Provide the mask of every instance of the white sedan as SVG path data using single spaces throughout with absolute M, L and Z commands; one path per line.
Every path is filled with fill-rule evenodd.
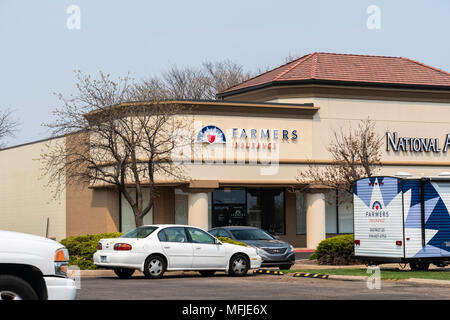
M 245 276 L 249 269 L 259 268 L 261 264 L 261 259 L 254 248 L 231 244 L 222 242 L 206 232 L 196 227 L 181 225 L 146 225 L 133 230 L 118 238 L 106 239 L 101 239 L 98 244 L 97 251 L 93 257 L 95 265 L 105 268 L 113 269 L 120 278 L 130 278 L 136 269 L 142 271 L 147 278 L 161 278 L 165 271 L 184 270 L 195 270 L 206 276 L 212 275 L 217 271 L 225 271 L 234 276 Z

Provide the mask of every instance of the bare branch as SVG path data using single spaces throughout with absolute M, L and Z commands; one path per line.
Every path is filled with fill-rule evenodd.
M 297 179 L 301 182 L 326 186 L 336 190 L 352 192 L 352 182 L 362 177 L 372 176 L 380 169 L 382 152 L 382 137 L 377 134 L 375 130 L 375 122 L 368 119 L 360 121 L 356 129 L 349 128 L 346 133 L 342 128 L 333 132 L 333 138 L 327 149 L 334 164 L 325 167 L 309 166 L 306 170 L 299 172 Z
M 18 128 L 19 124 L 19 122 L 11 117 L 13 112 L 9 109 L 4 109 L 6 110 L 0 111 L 0 141 L 6 138 L 7 137 L 13 137 Z M 2 142 L 0 144 L 0 149 L 4 147 L 6 143 Z

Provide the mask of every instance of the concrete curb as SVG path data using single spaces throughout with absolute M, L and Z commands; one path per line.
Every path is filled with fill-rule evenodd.
M 107 270 L 101 269 L 99 270 L 80 270 L 79 273 L 81 277 L 97 277 L 112 276 L 116 276 L 113 270 Z M 137 271 L 136 272 L 137 274 Z
M 355 281 L 367 281 L 368 277 L 364 276 L 356 276 L 338 275 L 329 275 L 328 279 L 333 280 L 338 280 Z
M 404 282 L 420 284 L 436 285 L 445 286 L 450 286 L 450 280 L 438 280 L 432 279 L 414 278 L 411 278 L 407 279 L 398 279 L 400 280 L 392 279 L 383 279 L 380 281 L 389 281 Z M 337 275 L 329 275 L 328 279 L 334 280 L 355 281 L 367 281 L 368 277 L 364 276 L 357 276 Z
M 402 281 L 420 284 L 432 284 L 439 285 L 450 286 L 450 280 L 441 280 L 431 279 L 413 278 L 408 278 L 410 279 L 400 280 L 398 281 Z

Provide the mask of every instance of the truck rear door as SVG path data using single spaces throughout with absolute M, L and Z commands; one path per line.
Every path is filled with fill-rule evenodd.
M 402 180 L 394 177 L 373 177 L 357 180 L 354 184 L 353 188 L 354 202 L 354 224 L 355 256 L 364 257 L 376 257 L 399 258 L 404 257 L 403 207 L 402 195 Z

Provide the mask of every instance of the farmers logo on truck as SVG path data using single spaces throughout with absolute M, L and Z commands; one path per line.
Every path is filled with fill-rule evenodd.
M 380 202 L 378 201 L 374 201 L 371 208 L 372 208 L 371 210 L 367 210 L 366 213 L 366 217 L 389 217 L 389 213 L 387 210 L 383 210 L 383 208 Z

